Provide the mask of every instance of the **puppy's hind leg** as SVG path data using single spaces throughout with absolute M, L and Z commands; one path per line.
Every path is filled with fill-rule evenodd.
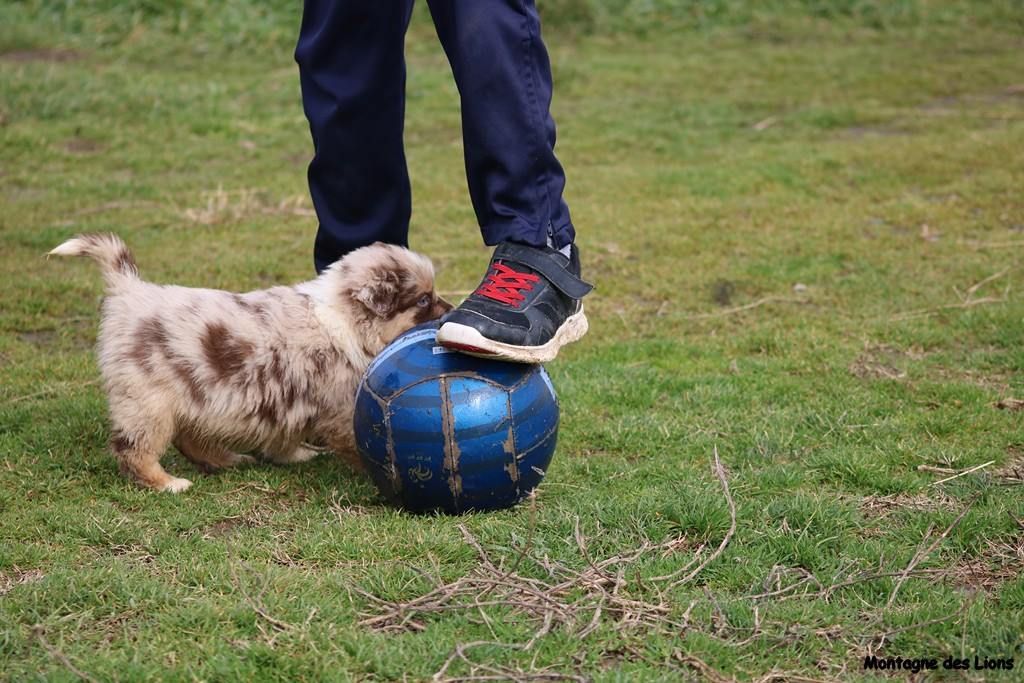
M 211 473 L 242 464 L 252 463 L 256 461 L 251 457 L 233 452 L 220 445 L 202 438 L 189 431 L 182 431 L 175 437 L 173 442 L 176 448 L 202 472 Z
M 319 455 L 320 451 L 302 444 L 300 444 L 288 449 L 282 449 L 283 455 L 276 452 L 266 452 L 265 454 L 268 460 L 278 465 L 299 463 L 309 461 Z
M 129 419 L 112 411 L 113 429 L 111 439 L 111 448 L 119 463 L 119 470 L 142 486 L 156 490 L 178 493 L 188 489 L 191 485 L 190 480 L 173 477 L 164 470 L 159 461 L 170 444 L 174 429 L 173 417 L 168 414 L 158 417 L 152 415 L 132 414 Z

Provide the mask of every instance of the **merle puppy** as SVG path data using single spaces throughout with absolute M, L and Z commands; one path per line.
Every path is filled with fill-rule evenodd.
M 159 461 L 171 443 L 204 472 L 253 460 L 237 451 L 257 452 L 275 463 L 302 462 L 317 454 L 305 443 L 317 442 L 340 454 L 351 454 L 354 444 L 351 425 L 355 389 L 370 360 L 398 335 L 417 324 L 440 317 L 452 306 L 435 294 L 433 265 L 427 258 L 403 248 L 379 243 L 353 251 L 313 280 L 290 287 L 283 286 L 241 294 L 215 290 L 151 284 L 140 279 L 133 256 L 120 238 L 111 234 L 78 235 L 49 252 L 54 255 L 91 257 L 101 266 L 107 286 L 98 341 L 98 360 L 109 401 L 112 426 L 111 446 L 122 472 L 147 488 L 178 493 L 190 487 L 191 481 L 169 475 Z

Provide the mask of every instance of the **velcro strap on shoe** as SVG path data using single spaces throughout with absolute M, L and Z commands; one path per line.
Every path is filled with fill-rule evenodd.
M 559 291 L 573 299 L 581 299 L 593 289 L 593 285 L 577 277 L 561 264 L 556 261 L 549 253 L 537 248 L 510 242 L 506 242 L 499 246 L 494 255 L 494 260 L 513 261 L 527 266 L 545 277 Z

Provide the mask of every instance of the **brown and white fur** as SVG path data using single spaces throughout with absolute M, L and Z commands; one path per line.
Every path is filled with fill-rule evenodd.
M 192 482 L 167 474 L 159 460 L 172 443 L 201 470 L 212 471 L 253 460 L 235 451 L 256 451 L 275 463 L 299 462 L 315 457 L 316 451 L 303 444 L 314 441 L 343 456 L 353 451 L 352 417 L 354 397 L 359 379 L 373 357 L 401 333 L 415 325 L 441 316 L 452 307 L 434 292 L 434 269 L 428 258 L 403 248 L 379 243 L 353 251 L 310 282 L 238 294 L 217 290 L 151 284 L 140 279 L 133 256 L 120 238 L 111 234 L 80 235 L 51 250 L 52 255 L 92 257 L 101 267 L 107 286 L 98 341 L 98 361 L 109 400 L 112 428 L 111 447 L 123 473 L 145 487 L 172 492 L 183 492 Z

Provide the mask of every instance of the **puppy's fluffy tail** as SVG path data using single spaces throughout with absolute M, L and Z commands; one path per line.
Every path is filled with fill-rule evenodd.
M 50 251 L 47 255 L 72 256 L 89 256 L 98 263 L 109 287 L 115 287 L 126 283 L 126 280 L 138 280 L 139 272 L 133 256 L 127 246 L 118 236 L 108 233 L 102 234 L 87 234 L 79 235 L 63 243 Z

